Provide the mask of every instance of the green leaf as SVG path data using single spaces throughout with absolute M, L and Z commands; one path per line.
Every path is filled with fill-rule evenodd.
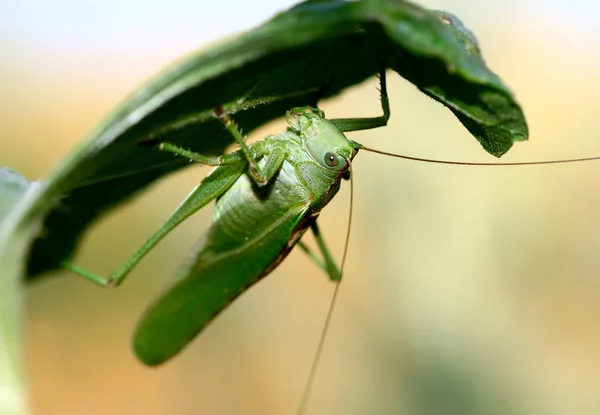
M 487 68 L 470 33 L 451 15 L 428 11 L 411 3 L 397 0 L 369 0 L 350 2 L 333 0 L 304 2 L 257 28 L 221 45 L 194 55 L 176 64 L 137 91 L 111 114 L 45 181 L 23 211 L 21 220 L 27 221 L 45 213 L 44 233 L 35 240 L 28 263 L 28 275 L 33 276 L 59 266 L 60 261 L 70 257 L 83 230 L 102 213 L 135 194 L 159 178 L 188 165 L 186 161 L 157 151 L 155 143 L 168 141 L 207 155 L 221 154 L 232 139 L 212 115 L 213 108 L 221 104 L 247 132 L 285 113 L 291 106 L 312 105 L 376 74 L 381 64 L 392 69 L 417 86 L 420 90 L 447 106 L 490 153 L 500 157 L 514 142 L 527 138 L 527 128 L 523 114 L 510 92 L 495 74 Z
M 513 141 L 523 141 L 528 139 L 528 129 L 521 109 L 511 96 L 507 95 L 508 89 L 496 75 L 489 73 L 495 80 L 496 88 L 480 88 L 478 92 L 478 98 L 472 102 L 460 100 L 447 104 L 461 122 L 480 142 L 486 151 L 498 157 L 505 153 L 512 145 Z M 447 12 L 437 10 L 433 11 L 447 27 L 451 34 L 468 54 L 472 62 L 477 62 L 485 68 L 485 63 L 477 40 L 472 32 L 466 28 L 462 22 L 455 16 Z M 424 91 L 434 98 L 443 102 L 443 92 L 439 93 L 436 88 Z

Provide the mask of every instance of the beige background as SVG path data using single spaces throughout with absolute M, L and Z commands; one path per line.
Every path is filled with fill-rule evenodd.
M 600 414 L 600 231 L 598 180 L 600 163 L 512 168 L 455 167 L 408 162 L 361 152 L 355 162 L 355 213 L 345 278 L 307 414 Z M 119 290 L 105 291 L 64 272 L 27 288 L 26 354 L 33 414 L 292 414 L 298 405 L 333 286 L 300 252 L 294 252 L 277 270 L 228 309 L 183 354 L 159 369 L 148 369 L 136 361 L 129 350 L 131 331 L 142 310 L 165 282 L 208 223 L 208 209 L 178 230 L 152 253 Z M 128 93 L 168 63 L 231 32 L 259 23 L 290 3 L 190 2 L 109 1 L 98 4 L 61 0 L 45 3 L 26 0 L 1 6 L 8 17 L 0 29 L 3 64 L 0 70 L 0 165 L 9 165 L 32 179 L 43 176 Z M 478 36 L 487 62 L 512 88 L 526 112 L 531 130 L 531 142 L 518 144 L 503 160 L 524 161 L 600 155 L 600 81 L 600 31 L 597 27 L 598 8 L 593 1 L 430 1 L 421 4 L 457 13 Z M 389 127 L 350 136 L 370 146 L 414 156 L 467 161 L 493 161 L 449 112 L 396 75 L 389 74 L 392 119 Z M 76 262 L 107 275 L 143 242 L 207 170 L 194 168 L 160 182 L 147 193 L 97 223 L 85 239 Z M 379 113 L 374 79 L 323 105 L 329 117 L 365 116 Z M 343 248 L 349 194 L 347 185 L 320 219 L 325 236 L 339 259 Z M 285 128 L 280 121 L 261 130 L 256 137 Z

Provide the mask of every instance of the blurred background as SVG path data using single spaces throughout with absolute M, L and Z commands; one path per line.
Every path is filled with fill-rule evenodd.
M 345 276 L 307 414 L 523 414 L 600 414 L 600 193 L 597 188 L 600 162 L 505 168 L 444 166 L 398 160 L 363 152 L 355 159 L 355 211 Z M 48 415 L 92 414 L 291 414 L 297 409 L 334 285 L 298 250 L 273 273 L 238 300 L 178 357 L 160 368 L 145 368 L 130 352 L 131 333 L 140 314 L 165 283 L 209 222 L 210 209 L 205 209 L 160 244 L 118 290 L 103 290 L 63 271 L 27 287 L 26 355 L 32 413 Z M 97 2 L 10 0 L 2 3 L 0 90 L 0 165 L 10 166 L 32 180 L 43 177 L 125 96 L 172 61 L 229 35 L 254 26 L 294 3 L 286 0 L 196 2 L 134 0 Z M 517 144 L 502 160 L 513 161 L 556 159 L 600 155 L 600 81 L 600 31 L 597 27 L 598 4 L 591 1 L 526 0 L 484 1 L 421 0 L 421 4 L 454 12 L 477 36 L 488 64 L 513 89 L 527 116 L 531 132 L 530 142 Z M 392 116 L 389 127 L 350 135 L 368 146 L 413 156 L 465 161 L 494 161 L 449 112 L 393 73 L 389 74 Z M 160 182 L 147 193 L 98 222 L 85 237 L 76 262 L 106 276 L 123 262 L 156 228 L 208 170 L 196 166 Z M 329 117 L 372 116 L 380 112 L 374 79 L 322 105 Z M 348 185 L 321 215 L 321 227 L 337 258 L 341 258 L 347 222 Z M 279 121 L 256 133 L 257 137 L 286 128 Z

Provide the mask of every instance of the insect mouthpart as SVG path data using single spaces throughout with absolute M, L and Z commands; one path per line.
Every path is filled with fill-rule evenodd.
M 347 170 L 343 172 L 342 177 L 345 180 L 349 180 L 351 177 L 351 171 L 352 171 L 351 167 L 351 163 L 349 161 L 348 163 L 350 167 Z

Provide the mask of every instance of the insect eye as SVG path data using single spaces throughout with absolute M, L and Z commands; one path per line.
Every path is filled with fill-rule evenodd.
M 327 152 L 324 157 L 324 161 L 326 165 L 332 167 L 336 167 L 339 163 L 338 156 L 335 154 L 331 152 Z

